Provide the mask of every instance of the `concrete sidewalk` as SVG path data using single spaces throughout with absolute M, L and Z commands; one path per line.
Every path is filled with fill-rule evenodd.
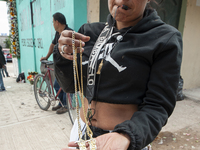
M 51 111 L 51 106 L 48 111 L 44 111 L 39 108 L 36 102 L 32 88 L 32 86 L 28 83 L 16 83 L 16 77 L 13 77 L 12 70 L 12 64 L 8 62 L 7 67 L 11 77 L 7 78 L 4 78 L 4 83 L 6 88 L 6 92 L 0 92 L 0 150 L 61 150 L 61 148 L 66 148 L 69 140 L 70 131 L 72 126 L 69 118 L 68 113 L 57 115 L 55 112 Z
M 69 118 L 68 113 L 58 115 L 50 109 L 48 111 L 44 111 L 39 108 L 36 102 L 34 97 L 34 93 L 30 84 L 28 83 L 16 83 L 16 77 L 13 77 L 12 70 L 12 63 L 8 63 L 7 67 L 11 77 L 7 78 L 4 78 L 4 83 L 6 88 L 6 92 L 0 92 L 0 150 L 59 150 L 66 147 L 69 139 L 70 131 L 72 126 Z M 175 109 L 166 126 L 162 130 L 158 137 L 160 137 L 153 142 L 153 150 L 189 149 L 187 150 L 193 149 L 200 150 L 200 142 L 195 142 L 192 138 L 196 140 L 200 138 L 200 89 L 193 90 L 184 90 L 184 94 L 188 97 L 182 101 L 178 101 Z M 185 139 L 184 134 L 186 133 L 190 134 L 190 138 Z M 166 141 L 166 137 L 171 138 L 171 141 Z M 191 141 L 186 141 L 189 139 Z M 166 135 L 170 135 L 169 137 Z
M 183 90 L 183 93 L 186 97 L 187 98 L 198 101 L 200 101 L 200 88 L 194 88 L 196 89 Z

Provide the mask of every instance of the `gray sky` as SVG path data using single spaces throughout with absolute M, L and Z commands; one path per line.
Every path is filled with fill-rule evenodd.
M 3 33 L 7 33 L 7 35 L 9 35 L 9 31 L 10 27 L 9 28 L 8 20 L 7 7 L 6 2 L 2 1 L 0 1 L 0 35 Z

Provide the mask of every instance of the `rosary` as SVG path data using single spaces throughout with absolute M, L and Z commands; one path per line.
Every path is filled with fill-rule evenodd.
M 84 103 L 83 88 L 83 81 L 82 64 L 82 50 L 81 52 L 82 47 L 81 40 L 80 41 L 80 67 L 81 81 L 79 81 L 78 67 L 77 62 L 77 49 L 75 46 L 75 31 L 73 31 L 72 34 L 72 40 L 73 58 L 73 68 L 74 80 L 75 90 L 76 108 L 76 112 L 78 124 L 78 127 L 79 141 L 77 141 L 75 142 L 79 145 L 79 149 L 82 150 L 86 150 L 86 143 L 88 142 L 90 146 L 90 150 L 96 150 L 96 140 L 92 138 L 93 134 L 93 133 L 90 128 L 88 124 L 89 118 L 88 120 L 88 115 L 86 116 Z M 84 141 L 82 138 L 83 134 L 82 136 L 81 128 L 79 112 L 78 95 L 78 90 L 79 88 L 81 102 L 82 104 L 83 114 L 86 126 L 85 139 Z M 86 132 L 89 137 L 89 140 L 86 140 Z M 89 114 L 91 110 L 92 109 L 87 109 L 90 110 L 88 113 Z M 77 84 L 78 81 L 78 86 Z

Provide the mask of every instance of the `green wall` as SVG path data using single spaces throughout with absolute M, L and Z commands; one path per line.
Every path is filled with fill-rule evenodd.
M 83 23 L 87 23 L 87 4 L 87 0 L 74 0 L 74 27 L 75 31 L 79 31 L 78 30 Z M 86 8 L 86 9 L 82 9 L 85 8 Z
M 40 59 L 42 56 L 46 56 L 50 45 L 54 37 L 55 32 L 52 21 L 53 20 L 52 15 L 56 12 L 60 12 L 64 14 L 66 18 L 68 26 L 76 31 L 77 31 L 82 24 L 87 23 L 87 0 L 50 0 L 46 1 L 42 0 L 16 0 L 17 7 L 18 25 L 19 33 L 20 51 L 21 55 L 18 61 L 19 65 L 19 72 L 25 71 L 26 77 L 29 71 L 35 71 L 40 72 Z M 52 56 L 47 60 L 53 60 Z M 32 14 L 31 11 L 31 2 L 32 4 Z M 33 18 L 33 25 L 31 19 L 31 18 Z

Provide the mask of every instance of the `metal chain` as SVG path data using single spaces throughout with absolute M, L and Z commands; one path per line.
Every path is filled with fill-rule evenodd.
M 76 110 L 78 123 L 79 141 L 77 141 L 77 142 L 79 146 L 80 150 L 86 150 L 85 142 L 89 142 L 90 146 L 90 150 L 95 150 L 96 148 L 96 140 L 92 138 L 93 134 L 93 133 L 90 128 L 88 124 L 89 121 L 87 117 L 86 116 L 84 103 L 83 88 L 83 81 L 82 64 L 82 42 L 80 39 L 80 58 L 81 80 L 81 87 L 80 84 L 78 71 L 77 58 L 77 48 L 75 46 L 75 33 L 73 30 L 72 35 L 72 40 L 73 58 L 73 64 L 74 78 L 75 90 L 76 106 Z M 80 96 L 82 105 L 83 113 L 86 126 L 86 132 L 90 139 L 86 141 L 86 138 L 85 141 L 81 139 L 82 137 L 81 126 L 80 121 L 79 110 L 78 93 L 78 89 L 79 88 L 80 94 Z M 78 88 L 77 89 L 77 83 L 78 81 Z
M 73 56 L 73 66 L 74 80 L 75 92 L 76 106 L 76 112 L 78 124 L 79 128 L 78 126 L 79 139 L 81 139 L 82 135 L 80 122 L 79 113 L 79 109 L 77 109 L 78 103 L 77 91 L 77 87 L 76 72 L 76 61 L 77 63 L 76 57 L 77 53 L 75 47 L 75 31 L 73 31 L 72 34 L 72 42 Z
M 79 87 L 81 94 L 81 100 L 83 109 L 83 113 L 86 124 L 87 131 L 86 129 L 87 134 L 90 138 L 91 140 L 93 135 L 93 134 L 88 124 L 89 121 L 87 117 L 86 116 L 84 103 L 83 92 L 83 80 L 82 65 L 82 49 L 81 51 L 82 47 L 82 44 L 81 43 L 82 43 L 80 39 L 80 60 L 81 75 L 81 90 L 79 85 Z M 79 76 L 76 77 L 78 78 Z M 78 68 L 77 71 L 78 72 Z M 78 75 L 78 73 L 76 74 Z

